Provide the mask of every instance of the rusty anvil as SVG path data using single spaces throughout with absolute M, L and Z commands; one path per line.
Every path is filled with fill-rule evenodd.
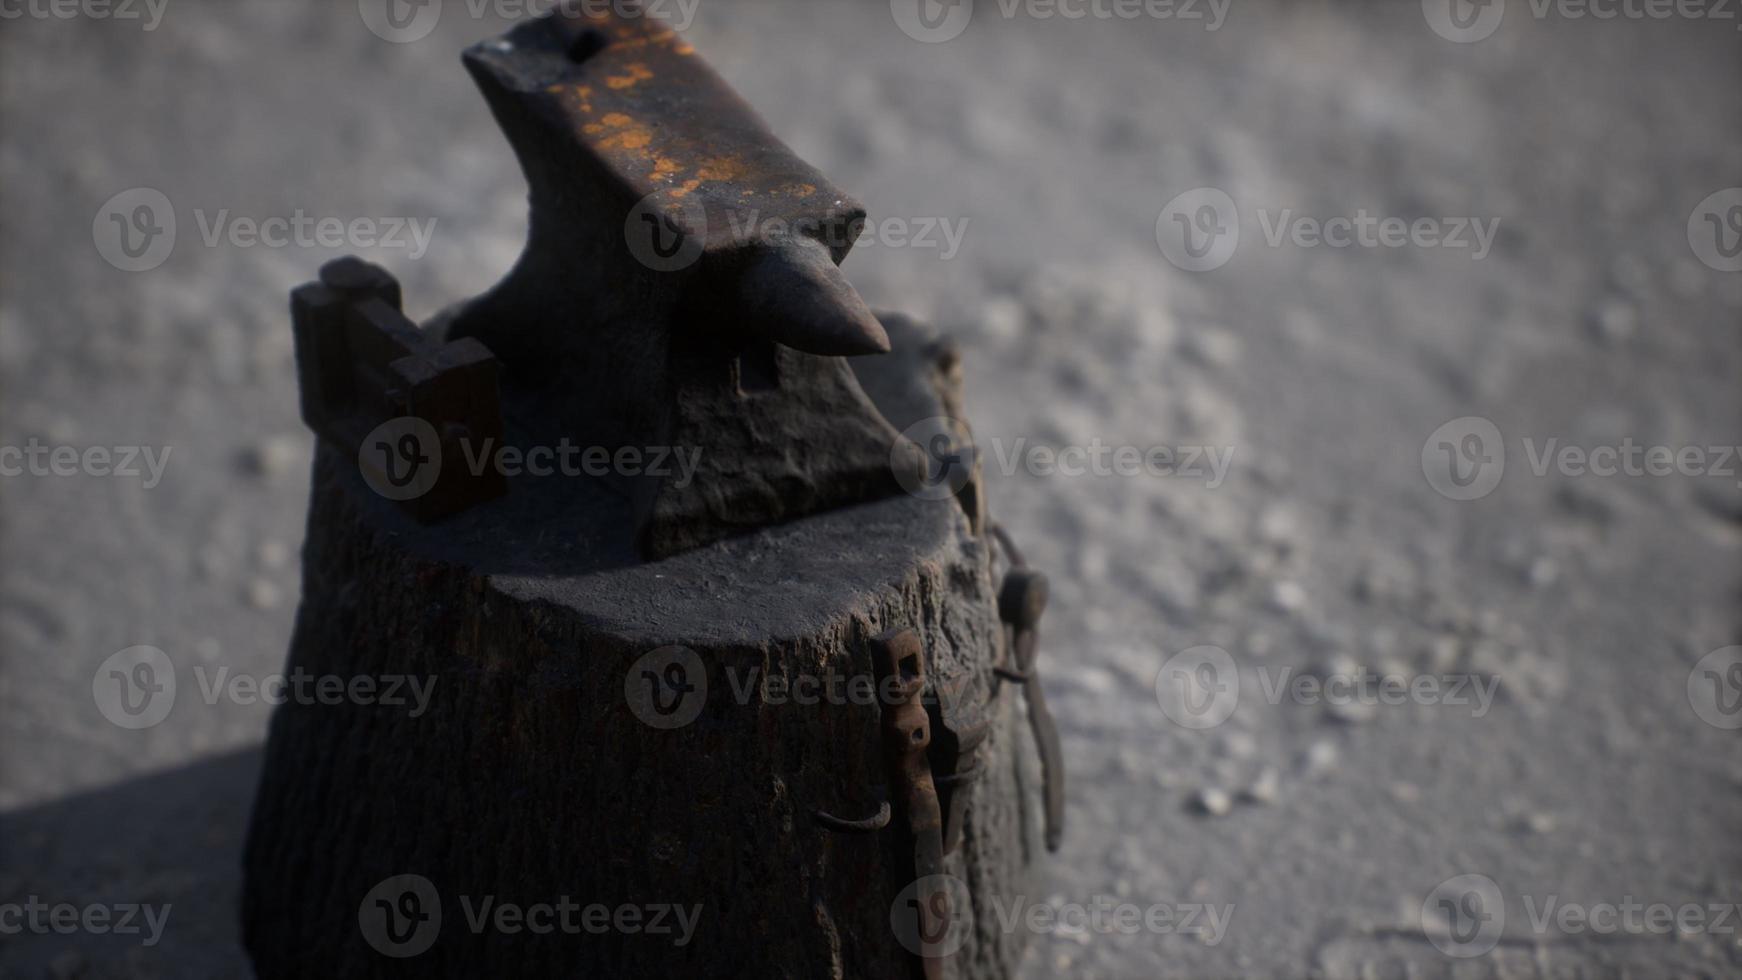
M 673 32 L 654 18 L 583 14 L 559 10 L 469 49 L 463 58 L 519 158 L 530 188 L 530 236 L 521 258 L 499 285 L 459 310 L 445 330 L 450 342 L 474 338 L 501 360 L 504 386 L 517 389 L 516 416 L 542 437 L 604 447 L 665 447 L 701 453 L 691 482 L 644 477 L 616 481 L 633 498 L 639 548 L 646 559 L 662 557 L 738 533 L 901 492 L 901 476 L 924 480 L 928 460 L 878 413 L 843 357 L 888 352 L 886 331 L 837 268 L 864 226 L 865 210 L 770 134 L 762 119 Z

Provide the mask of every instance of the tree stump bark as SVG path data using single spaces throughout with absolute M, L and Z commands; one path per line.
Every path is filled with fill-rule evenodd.
M 356 462 L 323 442 L 314 464 L 302 597 L 287 670 L 321 677 L 411 677 L 430 685 L 427 705 L 285 703 L 274 714 L 245 857 L 244 937 L 259 976 L 621 976 L 919 978 L 921 961 L 903 944 L 901 894 L 916 878 L 898 825 L 855 835 L 825 828 L 814 813 L 866 818 L 891 799 L 876 703 L 852 694 L 873 671 L 867 644 L 886 629 L 911 626 L 923 640 L 930 686 L 984 702 L 992 722 L 978 779 L 968 786 L 961 839 L 945 866 L 967 893 L 951 974 L 972 980 L 1012 976 L 1025 944 L 1021 931 L 1000 929 L 995 907 L 1026 892 L 1027 870 L 1041 852 L 1040 775 L 1019 689 L 994 673 L 1005 652 L 978 475 L 953 498 L 900 496 L 809 517 L 648 563 L 636 555 L 629 502 L 593 480 L 511 477 L 508 495 L 432 526 L 420 525 L 364 485 Z M 885 318 L 897 354 L 853 365 L 863 387 L 897 430 L 931 417 L 961 418 L 955 357 L 908 320 Z M 654 924 L 658 905 L 701 907 L 686 938 L 673 911 Z M 522 921 L 500 919 L 504 907 L 553 909 Z

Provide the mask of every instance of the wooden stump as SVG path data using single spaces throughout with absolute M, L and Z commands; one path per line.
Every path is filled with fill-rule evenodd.
M 953 498 L 902 496 L 824 513 L 648 563 L 636 554 L 629 502 L 592 479 L 511 477 L 508 495 L 430 527 L 419 524 L 364 485 L 356 462 L 323 442 L 315 460 L 301 603 L 287 671 L 344 678 L 409 676 L 430 687 L 427 705 L 285 703 L 274 716 L 245 857 L 244 936 L 259 977 L 452 976 L 920 977 L 919 959 L 902 944 L 900 895 L 915 879 L 899 826 L 854 835 L 824 828 L 815 811 L 857 820 L 890 799 L 876 703 L 864 698 L 871 638 L 894 627 L 913 627 L 923 640 L 931 686 L 985 703 L 992 723 L 948 871 L 966 890 L 953 976 L 1001 978 L 1013 975 L 1025 937 L 999 927 L 993 904 L 1026 893 L 1027 869 L 1042 850 L 1038 768 L 1019 690 L 993 674 L 1003 654 L 990 541 L 977 478 Z M 884 319 L 898 354 L 853 365 L 863 386 L 897 430 L 929 417 L 961 415 L 954 358 L 907 320 Z M 501 920 L 503 907 L 557 906 L 567 900 L 569 932 L 559 919 Z M 654 923 L 658 905 L 701 907 L 686 938 L 673 912 Z

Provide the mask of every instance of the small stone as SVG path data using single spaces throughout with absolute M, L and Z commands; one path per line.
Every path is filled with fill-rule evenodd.
M 1232 808 L 1232 800 L 1227 792 L 1218 788 L 1208 787 L 1199 790 L 1193 801 L 1195 807 L 1201 812 L 1210 816 L 1219 817 L 1226 815 Z
M 1535 559 L 1529 567 L 1527 574 L 1527 580 L 1531 586 L 1538 588 L 1546 587 L 1552 584 L 1558 579 L 1559 571 L 1558 564 L 1551 558 L 1544 556 Z
M 196 561 L 201 576 L 208 580 L 229 578 L 230 562 L 228 556 L 216 545 L 206 545 L 199 550 Z
M 1361 670 L 1360 664 L 1348 652 L 1339 651 L 1332 654 L 1319 664 L 1315 672 L 1320 676 L 1325 678 L 1336 677 L 1353 677 L 1359 674 Z
M 1260 516 L 1257 527 L 1258 536 L 1265 542 L 1286 549 L 1291 549 L 1300 536 L 1300 523 L 1293 511 L 1281 506 L 1270 506 Z
M 1457 637 L 1449 635 L 1440 635 L 1433 640 L 1429 653 L 1429 660 L 1433 671 L 1445 673 L 1458 664 L 1461 656 L 1461 646 Z
M 1279 580 L 1273 584 L 1269 598 L 1269 605 L 1276 611 L 1287 613 L 1296 613 L 1305 606 L 1307 599 L 1306 591 L 1297 583 L 1291 580 Z
M 1610 343 L 1621 342 L 1631 337 L 1636 331 L 1638 323 L 1638 315 L 1634 307 L 1625 301 L 1612 298 L 1604 302 L 1594 313 L 1593 320 L 1599 338 Z
M 303 456 L 302 442 L 299 438 L 287 435 L 274 435 L 266 438 L 254 445 L 245 447 L 240 454 L 240 465 L 244 472 L 258 477 L 271 478 L 287 474 Z
M 1240 359 L 1241 343 L 1238 336 L 1223 328 L 1206 325 L 1189 326 L 1183 350 L 1187 357 L 1204 366 L 1225 369 L 1234 367 Z
M 1328 741 L 1321 740 L 1316 742 L 1308 749 L 1303 758 L 1303 767 L 1308 773 L 1315 774 L 1327 772 L 1335 768 L 1338 760 L 1338 751 L 1335 745 Z
M 1375 705 L 1357 701 L 1340 701 L 1326 705 L 1326 715 L 1330 720 L 1344 724 L 1359 724 L 1372 720 L 1376 715 L 1377 709 Z
M 1400 781 L 1391 784 L 1390 791 L 1393 798 L 1400 803 L 1411 804 L 1419 802 L 1422 794 L 1418 786 L 1412 783 Z
M 1257 740 L 1251 733 L 1240 731 L 1230 731 L 1223 737 L 1223 742 L 1227 755 L 1232 758 L 1241 759 L 1251 758 L 1257 752 Z
M 1002 296 L 987 300 L 982 313 L 982 328 L 989 338 L 1000 341 L 1014 341 L 1021 335 L 1026 317 L 1026 311 L 1022 304 L 1014 298 Z
M 260 564 L 265 568 L 271 570 L 282 569 L 289 563 L 290 551 L 284 542 L 275 539 L 269 538 L 261 541 L 257 549 L 257 554 Z
M 250 605 L 259 610 L 272 610 L 279 606 L 281 599 L 281 591 L 275 583 L 263 578 L 256 578 L 251 581 L 247 589 L 247 598 Z
M 1526 815 L 1521 822 L 1521 826 L 1527 831 L 1534 834 L 1548 834 L 1553 832 L 1557 825 L 1555 818 L 1550 814 L 1538 812 Z
M 1242 798 L 1249 802 L 1262 805 L 1273 803 L 1279 795 L 1279 776 L 1276 770 L 1266 767 L 1242 793 Z

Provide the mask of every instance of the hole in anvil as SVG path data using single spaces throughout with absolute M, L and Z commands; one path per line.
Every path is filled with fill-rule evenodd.
M 735 371 L 737 378 L 737 389 L 739 394 L 777 390 L 779 386 L 776 349 L 773 342 L 760 340 L 752 342 L 740 351 L 735 360 Z
M 610 41 L 605 34 L 597 29 L 587 28 L 580 32 L 567 50 L 566 55 L 569 61 L 577 64 L 585 62 L 608 46 Z

